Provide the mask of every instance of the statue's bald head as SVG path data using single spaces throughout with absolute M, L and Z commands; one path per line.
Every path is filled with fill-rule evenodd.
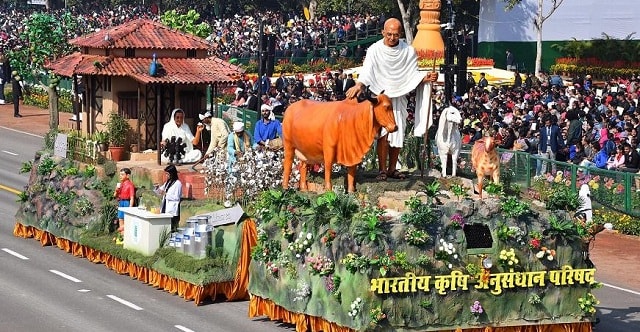
M 385 31 L 387 29 L 400 29 L 401 27 L 401 21 L 396 18 L 390 18 L 385 21 L 384 27 Z
M 394 47 L 398 45 L 401 34 L 401 23 L 399 19 L 393 18 L 388 18 L 385 22 L 382 32 L 384 39 L 384 44 L 390 47 Z

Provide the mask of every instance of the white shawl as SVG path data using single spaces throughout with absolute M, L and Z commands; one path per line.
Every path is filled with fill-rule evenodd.
M 177 138 L 182 138 L 182 142 L 186 144 L 185 153 L 181 162 L 186 163 L 190 163 L 198 161 L 201 157 L 201 151 L 197 150 L 194 150 L 193 146 L 192 141 L 194 137 L 188 125 L 184 122 L 179 128 L 174 120 L 175 114 L 178 109 L 173 109 L 170 120 L 164 126 L 162 132 L 162 141 L 169 139 L 173 136 Z M 163 153 L 162 158 L 162 162 L 168 162 L 167 158 Z
M 431 124 L 431 114 L 427 114 L 431 91 L 431 84 L 420 84 L 427 73 L 419 71 L 415 49 L 402 40 L 394 47 L 384 46 L 384 40 L 380 40 L 368 48 L 362 68 L 358 75 L 358 81 L 369 87 L 372 92 L 378 94 L 384 90 L 385 94 L 392 98 L 404 97 L 417 87 L 414 136 L 422 136 Z

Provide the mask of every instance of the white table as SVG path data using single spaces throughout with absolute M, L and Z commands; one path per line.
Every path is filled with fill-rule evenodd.
M 170 232 L 172 215 L 167 213 L 162 213 L 156 214 L 144 209 L 137 207 L 118 207 L 124 214 L 124 248 L 137 252 L 147 256 L 152 256 L 160 246 L 159 240 L 162 232 Z

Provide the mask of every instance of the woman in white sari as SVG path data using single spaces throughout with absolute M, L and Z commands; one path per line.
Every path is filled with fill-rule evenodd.
M 188 125 L 184 123 L 184 119 L 185 115 L 182 109 L 177 108 L 172 111 L 171 120 L 164 125 L 162 132 L 162 138 L 161 145 L 165 147 L 168 139 L 170 142 L 172 137 L 175 137 L 175 140 L 181 139 L 185 145 L 184 154 L 181 159 L 177 160 L 178 163 L 193 163 L 201 159 L 202 153 L 199 149 L 194 149 L 192 141 L 194 137 Z M 168 156 L 163 153 L 161 159 L 163 163 L 171 162 Z

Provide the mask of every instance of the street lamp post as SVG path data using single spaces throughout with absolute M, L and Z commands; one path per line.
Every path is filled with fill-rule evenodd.
M 453 10 L 452 0 L 447 0 L 447 8 L 449 15 L 449 22 L 444 25 L 446 43 L 444 64 L 440 71 L 444 73 L 445 87 L 444 93 L 445 95 L 445 104 L 449 105 L 453 96 L 453 89 L 456 70 L 456 66 L 454 63 L 456 48 L 456 37 L 454 32 L 455 22 L 455 14 Z

